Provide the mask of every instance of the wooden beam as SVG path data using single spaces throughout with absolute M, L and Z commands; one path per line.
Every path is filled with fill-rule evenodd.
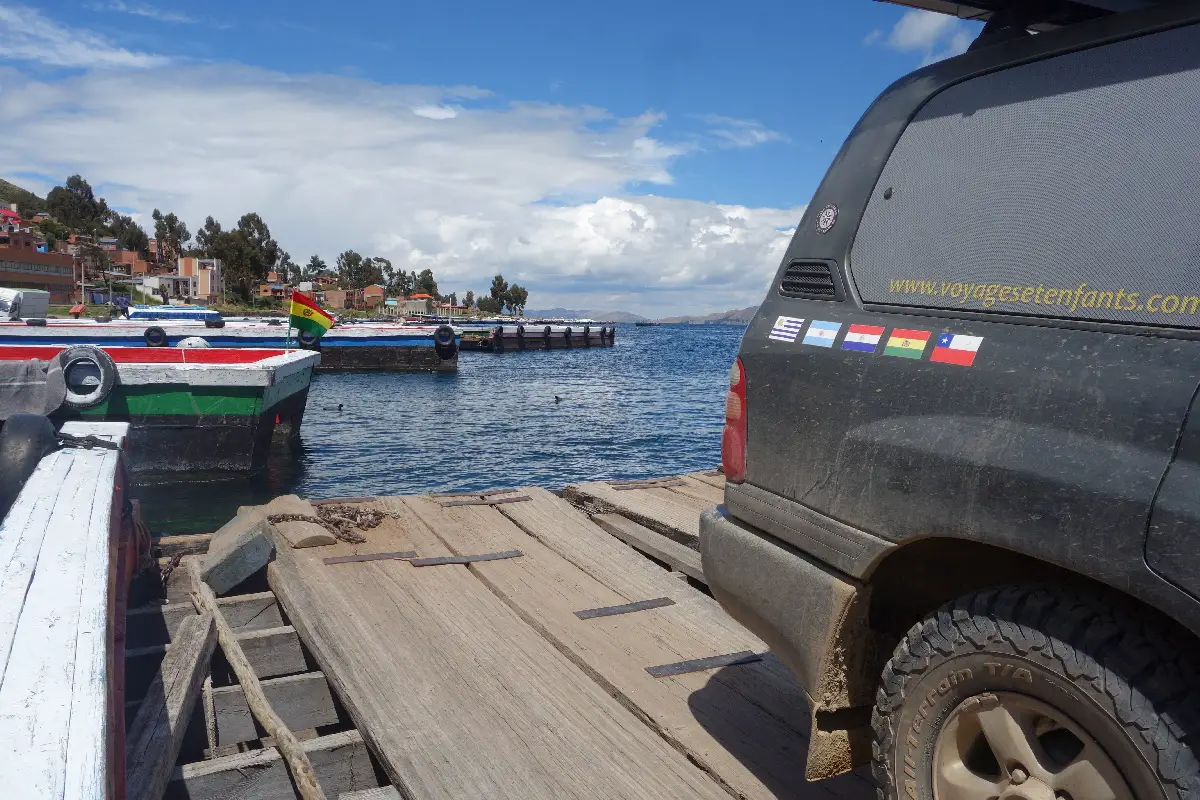
M 173 772 L 183 739 L 216 643 L 216 633 L 212 615 L 206 614 L 189 618 L 181 624 L 178 635 L 141 705 L 127 736 L 125 753 L 127 778 L 127 797 L 131 800 L 159 800 Z
M 303 548 L 336 544 L 337 540 L 324 526 L 313 522 L 299 521 L 285 521 L 271 524 L 276 533 L 293 548 Z M 308 502 L 295 495 L 285 495 L 274 499 L 264 507 L 266 515 L 299 515 L 317 518 L 316 509 Z
M 177 535 L 159 535 L 152 537 L 152 543 L 157 556 L 168 558 L 176 556 L 206 554 L 213 534 L 205 534 Z
M 402 800 L 402 796 L 394 786 L 389 785 L 370 789 L 361 790 L 342 794 L 337 800 Z
M 273 709 L 256 675 L 246 659 L 233 631 L 224 617 L 212 589 L 202 578 L 200 565 L 192 560 L 188 566 L 192 587 L 192 598 L 198 609 L 212 613 L 216 625 L 218 638 L 224 654 L 237 675 L 248 706 L 252 709 L 254 715 L 276 742 L 298 791 L 303 800 L 327 800 L 318 782 L 311 764 L 299 742 Z
M 171 602 L 163 604 L 141 606 L 128 610 L 126 647 L 134 650 L 151 646 L 165 644 L 170 641 L 182 620 L 195 615 L 195 608 L 185 593 L 183 602 Z M 217 602 L 230 626 L 236 630 L 254 630 L 283 626 L 283 621 L 274 595 L 270 591 L 220 598 Z M 186 576 L 186 570 L 181 566 L 182 573 Z
M 244 513 L 240 513 L 214 533 L 203 564 L 202 579 L 218 594 L 224 594 L 265 566 L 273 555 L 275 544 L 263 507 L 259 507 Z
M 641 552 L 702 583 L 707 584 L 702 568 L 700 554 L 688 547 L 664 536 L 618 514 L 600 514 L 593 517 L 593 521 L 602 529 Z
M 262 679 L 305 672 L 308 668 L 298 636 L 290 625 L 260 630 L 235 629 L 243 650 L 255 671 Z M 165 654 L 175 648 L 177 641 L 172 643 L 127 649 L 125 655 L 127 685 L 137 684 L 136 676 L 148 670 L 155 670 Z M 179 630 L 198 617 L 194 614 L 183 621 Z
M 233 800 L 237 798 L 252 798 L 256 800 L 296 800 L 301 797 L 296 792 L 278 750 L 272 747 L 184 765 L 176 769 L 164 795 L 164 800 Z M 301 746 L 313 766 L 322 789 L 330 797 L 338 797 L 345 793 L 375 787 L 379 783 L 366 745 L 358 732 L 353 730 L 304 741 Z
M 325 676 L 320 671 L 260 681 L 262 690 L 271 707 L 291 731 L 333 724 L 339 721 L 336 708 Z M 255 715 L 249 706 L 242 685 L 216 687 L 211 691 L 216 723 L 217 745 L 221 746 L 254 740 L 263 737 L 254 724 Z

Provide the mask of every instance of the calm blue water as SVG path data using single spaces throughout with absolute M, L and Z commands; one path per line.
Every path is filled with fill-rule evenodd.
M 313 379 L 298 452 L 274 454 L 265 474 L 253 479 L 211 481 L 200 476 L 137 488 L 150 529 L 177 533 L 214 530 L 230 518 L 239 505 L 257 504 L 283 492 L 312 497 L 400 494 L 535 485 L 556 488 L 572 482 L 604 478 L 642 478 L 710 468 L 720 461 L 720 437 L 729 369 L 744 329 L 732 326 L 668 326 L 641 328 L 622 324 L 614 347 L 506 354 L 462 353 L 457 374 L 319 374 Z

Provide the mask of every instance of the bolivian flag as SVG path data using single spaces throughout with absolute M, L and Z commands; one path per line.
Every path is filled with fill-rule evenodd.
M 884 350 L 884 355 L 916 359 L 921 358 L 932 333 L 928 331 L 901 329 L 897 328 L 892 331 Z
M 333 324 L 333 318 L 317 306 L 314 300 L 302 294 L 293 292 L 290 301 L 289 324 L 302 332 L 307 332 L 319 339 Z

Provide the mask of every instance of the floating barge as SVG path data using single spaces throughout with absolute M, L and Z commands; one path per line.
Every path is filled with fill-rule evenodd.
M 186 338 L 202 338 L 213 348 L 286 348 L 290 342 L 286 320 L 234 320 L 185 318 L 181 319 L 87 320 L 33 320 L 0 322 L 0 344 L 72 345 L 85 344 L 106 347 L 173 348 Z M 320 368 L 328 370 L 456 371 L 459 333 L 449 326 L 408 326 L 392 323 L 336 325 L 318 340 L 291 330 L 290 345 L 298 349 L 310 349 L 322 353 Z
M 167 798 L 292 798 L 300 786 L 315 786 L 327 798 L 728 799 L 875 797 L 872 784 L 857 772 L 816 785 L 805 782 L 805 755 L 812 725 L 803 691 L 783 663 L 703 592 L 703 572 L 688 521 L 723 497 L 723 477 L 714 471 L 661 479 L 601 482 L 568 487 L 563 497 L 535 488 L 434 495 L 306 500 L 289 496 L 245 510 L 212 537 L 161 537 L 158 552 L 175 556 L 164 603 L 144 605 L 129 611 L 128 673 L 149 676 L 149 689 L 130 681 L 129 717 L 135 730 L 165 719 L 158 746 L 129 753 L 130 782 L 150 775 Z M 239 653 L 210 661 L 213 618 Z M 634 520 L 619 510 L 633 496 L 640 510 Z M 354 528 L 337 520 L 368 519 Z
M 129 422 L 129 441 L 135 455 L 133 463 L 137 472 L 214 471 L 253 472 L 263 468 L 273 443 L 286 444 L 298 437 L 313 371 L 322 356 L 312 351 L 244 348 L 70 347 L 58 345 L 0 345 L 0 362 L 59 363 L 68 392 L 65 402 L 49 414 L 54 421 Z
M 486 327 L 463 326 L 460 346 L 464 350 L 495 352 L 516 352 L 528 350 L 543 350 L 600 347 L 615 345 L 616 329 L 614 325 L 531 325 L 517 324 Z

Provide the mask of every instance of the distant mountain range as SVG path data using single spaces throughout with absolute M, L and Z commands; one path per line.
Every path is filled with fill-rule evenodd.
M 745 308 L 697 316 L 681 316 L 664 318 L 656 321 L 664 323 L 707 324 L 743 325 L 749 324 L 758 309 L 757 305 Z
M 582 318 L 608 322 L 626 323 L 644 321 L 648 318 L 627 312 L 619 311 L 608 311 L 568 309 L 559 307 L 557 308 L 533 310 L 527 308 L 524 312 L 525 318 L 545 318 L 550 319 L 559 318 L 578 319 Z

